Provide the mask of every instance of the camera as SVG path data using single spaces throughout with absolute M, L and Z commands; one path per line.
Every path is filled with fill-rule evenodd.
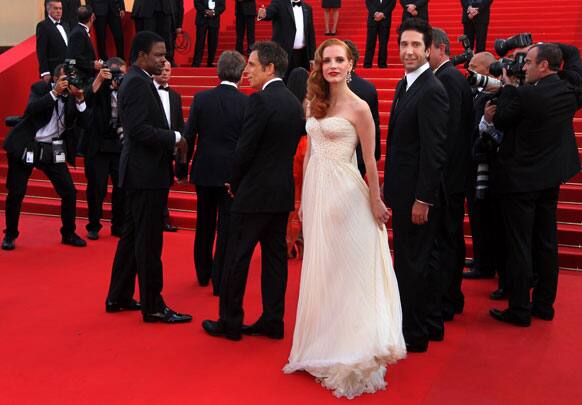
M 466 69 L 470 61 L 473 57 L 474 53 L 471 47 L 471 44 L 467 36 L 468 35 L 463 35 L 459 37 L 458 36 L 458 40 L 462 45 L 464 49 L 464 52 L 451 58 L 451 62 L 455 65 L 460 65 L 458 64 L 464 63 Z
M 19 116 L 8 116 L 6 117 L 5 118 L 5 124 L 6 126 L 11 128 L 14 127 L 22 121 L 23 117 Z
M 112 77 L 111 81 L 116 84 L 117 87 L 119 87 L 125 76 L 125 75 L 122 71 L 120 66 L 116 64 L 108 64 L 106 61 L 103 65 L 103 68 L 109 69 L 112 75 Z
M 80 89 L 84 87 L 84 83 L 76 67 L 76 59 L 65 59 L 63 69 L 65 76 L 65 80 L 67 80 L 68 84 L 76 87 Z
M 494 48 L 497 54 L 501 57 L 505 56 L 508 52 L 514 49 L 526 47 L 533 44 L 532 37 L 531 33 L 521 33 L 511 37 L 507 39 L 496 39 L 494 43 Z
M 470 70 L 468 72 L 467 81 L 472 88 L 482 87 L 486 92 L 497 92 L 502 86 L 501 81 L 496 79 L 493 77 L 479 74 Z
M 477 163 L 477 175 L 475 189 L 475 198 L 478 200 L 483 200 L 486 196 L 489 185 L 489 164 L 491 155 L 496 152 L 503 139 L 503 133 L 495 128 L 490 126 L 488 129 L 480 134 L 473 146 L 473 154 L 474 158 Z
M 503 69 L 505 68 L 507 72 L 508 76 L 518 77 L 522 82 L 525 77 L 525 72 L 523 71 L 523 67 L 525 63 L 526 53 L 518 53 L 515 55 L 515 59 L 507 58 L 503 58 L 496 62 L 492 63 L 489 67 L 489 71 L 492 76 L 498 77 L 503 74 Z

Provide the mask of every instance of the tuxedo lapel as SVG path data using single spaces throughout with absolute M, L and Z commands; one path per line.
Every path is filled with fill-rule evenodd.
M 286 6 L 287 10 L 290 15 L 291 20 L 294 28 L 296 29 L 296 25 L 294 17 L 293 8 L 292 4 L 291 4 L 290 0 L 281 0 L 286 2 Z
M 307 43 L 308 32 L 308 28 L 307 21 L 309 21 L 308 16 L 309 18 L 309 11 L 305 4 L 302 4 L 303 23 L 304 33 L 304 37 L 306 40 Z
M 55 23 L 52 22 L 52 20 L 48 19 L 46 20 L 48 25 L 52 27 L 48 28 L 53 31 L 54 35 L 56 35 L 66 48 L 67 44 L 62 37 L 62 36 Z M 69 38 L 69 32 L 64 24 L 61 24 L 63 27 L 65 31 L 67 38 Z

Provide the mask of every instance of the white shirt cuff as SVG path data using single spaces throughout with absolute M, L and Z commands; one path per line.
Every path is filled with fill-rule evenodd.
M 428 206 L 432 206 L 434 205 L 429 203 L 416 199 L 415 200 L 415 201 Z
M 175 143 L 177 144 L 180 140 L 182 138 L 181 134 L 177 131 L 174 131 L 175 135 Z
M 484 114 L 481 118 L 479 125 L 479 130 L 480 132 L 484 132 L 488 129 L 494 126 L 494 124 L 487 121 L 486 120 L 484 116 Z
M 51 76 L 50 75 L 50 72 L 45 72 L 41 73 L 40 77 L 41 75 L 41 79 L 42 78 L 47 75 Z
M 82 113 L 83 112 L 86 110 L 86 104 L 84 100 L 83 102 L 76 104 L 77 110 Z

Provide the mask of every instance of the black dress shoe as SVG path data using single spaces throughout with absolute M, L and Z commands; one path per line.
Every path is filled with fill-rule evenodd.
M 428 343 L 422 344 L 412 344 L 406 343 L 406 346 L 407 352 L 416 353 L 422 353 L 427 351 L 428 349 Z
M 178 228 L 177 227 L 172 225 L 169 223 L 165 223 L 163 229 L 163 231 L 168 232 L 177 232 L 178 230 Z
M 508 297 L 508 293 L 506 289 L 502 288 L 498 288 L 498 289 L 492 292 L 489 296 L 490 299 L 495 300 L 502 300 Z
M 444 340 L 444 330 L 440 332 L 433 332 L 429 333 L 429 341 L 435 341 L 439 342 Z
M 386 69 L 387 67 L 387 65 L 383 64 L 382 65 L 378 65 L 378 68 L 382 69 Z
M 531 323 L 531 319 L 526 319 L 520 318 L 508 309 L 502 311 L 498 309 L 490 309 L 489 314 L 495 319 L 501 322 L 509 323 L 517 326 L 524 327 L 529 327 Z
M 14 250 L 15 248 L 15 239 L 6 236 L 3 238 L 2 245 L 2 250 Z
M 484 271 L 480 269 L 476 268 L 472 268 L 472 269 L 466 272 L 463 272 L 463 278 L 466 279 L 490 279 L 495 277 L 495 273 L 491 271 Z
M 124 311 L 134 311 L 141 310 L 141 304 L 137 301 L 133 299 L 126 303 L 121 303 L 113 302 L 107 299 L 105 304 L 105 308 L 107 313 L 112 313 Z
M 75 233 L 62 237 L 62 244 L 68 245 L 76 247 L 86 247 L 87 244 L 86 241 L 79 236 Z
M 189 322 L 193 319 L 191 315 L 178 313 L 174 311 L 167 307 L 165 307 L 163 311 L 151 314 L 143 314 L 143 318 L 144 322 L 151 323 L 159 322 L 171 324 L 180 323 L 184 323 Z
M 372 66 L 368 64 L 364 64 L 363 67 L 364 68 L 368 69 L 372 67 Z
M 464 263 L 464 266 L 470 268 L 472 268 L 474 265 L 474 259 L 466 259 Z
M 206 67 L 210 67 L 211 68 L 217 66 L 213 63 L 207 63 Z
M 88 231 L 87 236 L 88 239 L 93 240 L 97 240 L 99 239 L 99 235 L 98 231 Z
M 242 325 L 241 330 L 242 334 L 252 336 L 264 336 L 273 339 L 279 340 L 284 338 L 284 329 L 282 328 L 279 330 L 270 330 L 264 327 L 258 323 L 251 325 Z
M 227 332 L 224 327 L 222 323 L 219 321 L 204 320 L 202 323 L 202 328 L 210 335 L 216 337 L 224 337 L 227 339 L 235 341 L 240 341 L 242 338 L 240 332 L 238 333 Z
M 190 66 L 193 67 L 200 67 L 200 63 L 194 63 Z
M 549 321 L 553 320 L 554 316 L 554 310 L 552 309 L 548 310 L 544 310 L 538 307 L 533 306 L 531 312 L 532 316 L 544 320 Z

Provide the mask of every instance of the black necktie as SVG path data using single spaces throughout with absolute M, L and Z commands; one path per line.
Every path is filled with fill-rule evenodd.
M 297 2 L 292 2 L 292 6 L 295 7 L 300 7 L 302 6 L 302 2 L 300 1 L 295 1 Z
M 407 84 L 407 80 L 406 76 L 405 76 L 401 83 L 401 85 L 398 92 L 395 96 L 395 108 L 394 108 L 395 110 L 398 106 L 399 101 L 405 93 L 406 92 Z
M 159 86 L 158 89 L 161 90 L 168 91 L 169 93 L 169 87 L 167 87 Z

